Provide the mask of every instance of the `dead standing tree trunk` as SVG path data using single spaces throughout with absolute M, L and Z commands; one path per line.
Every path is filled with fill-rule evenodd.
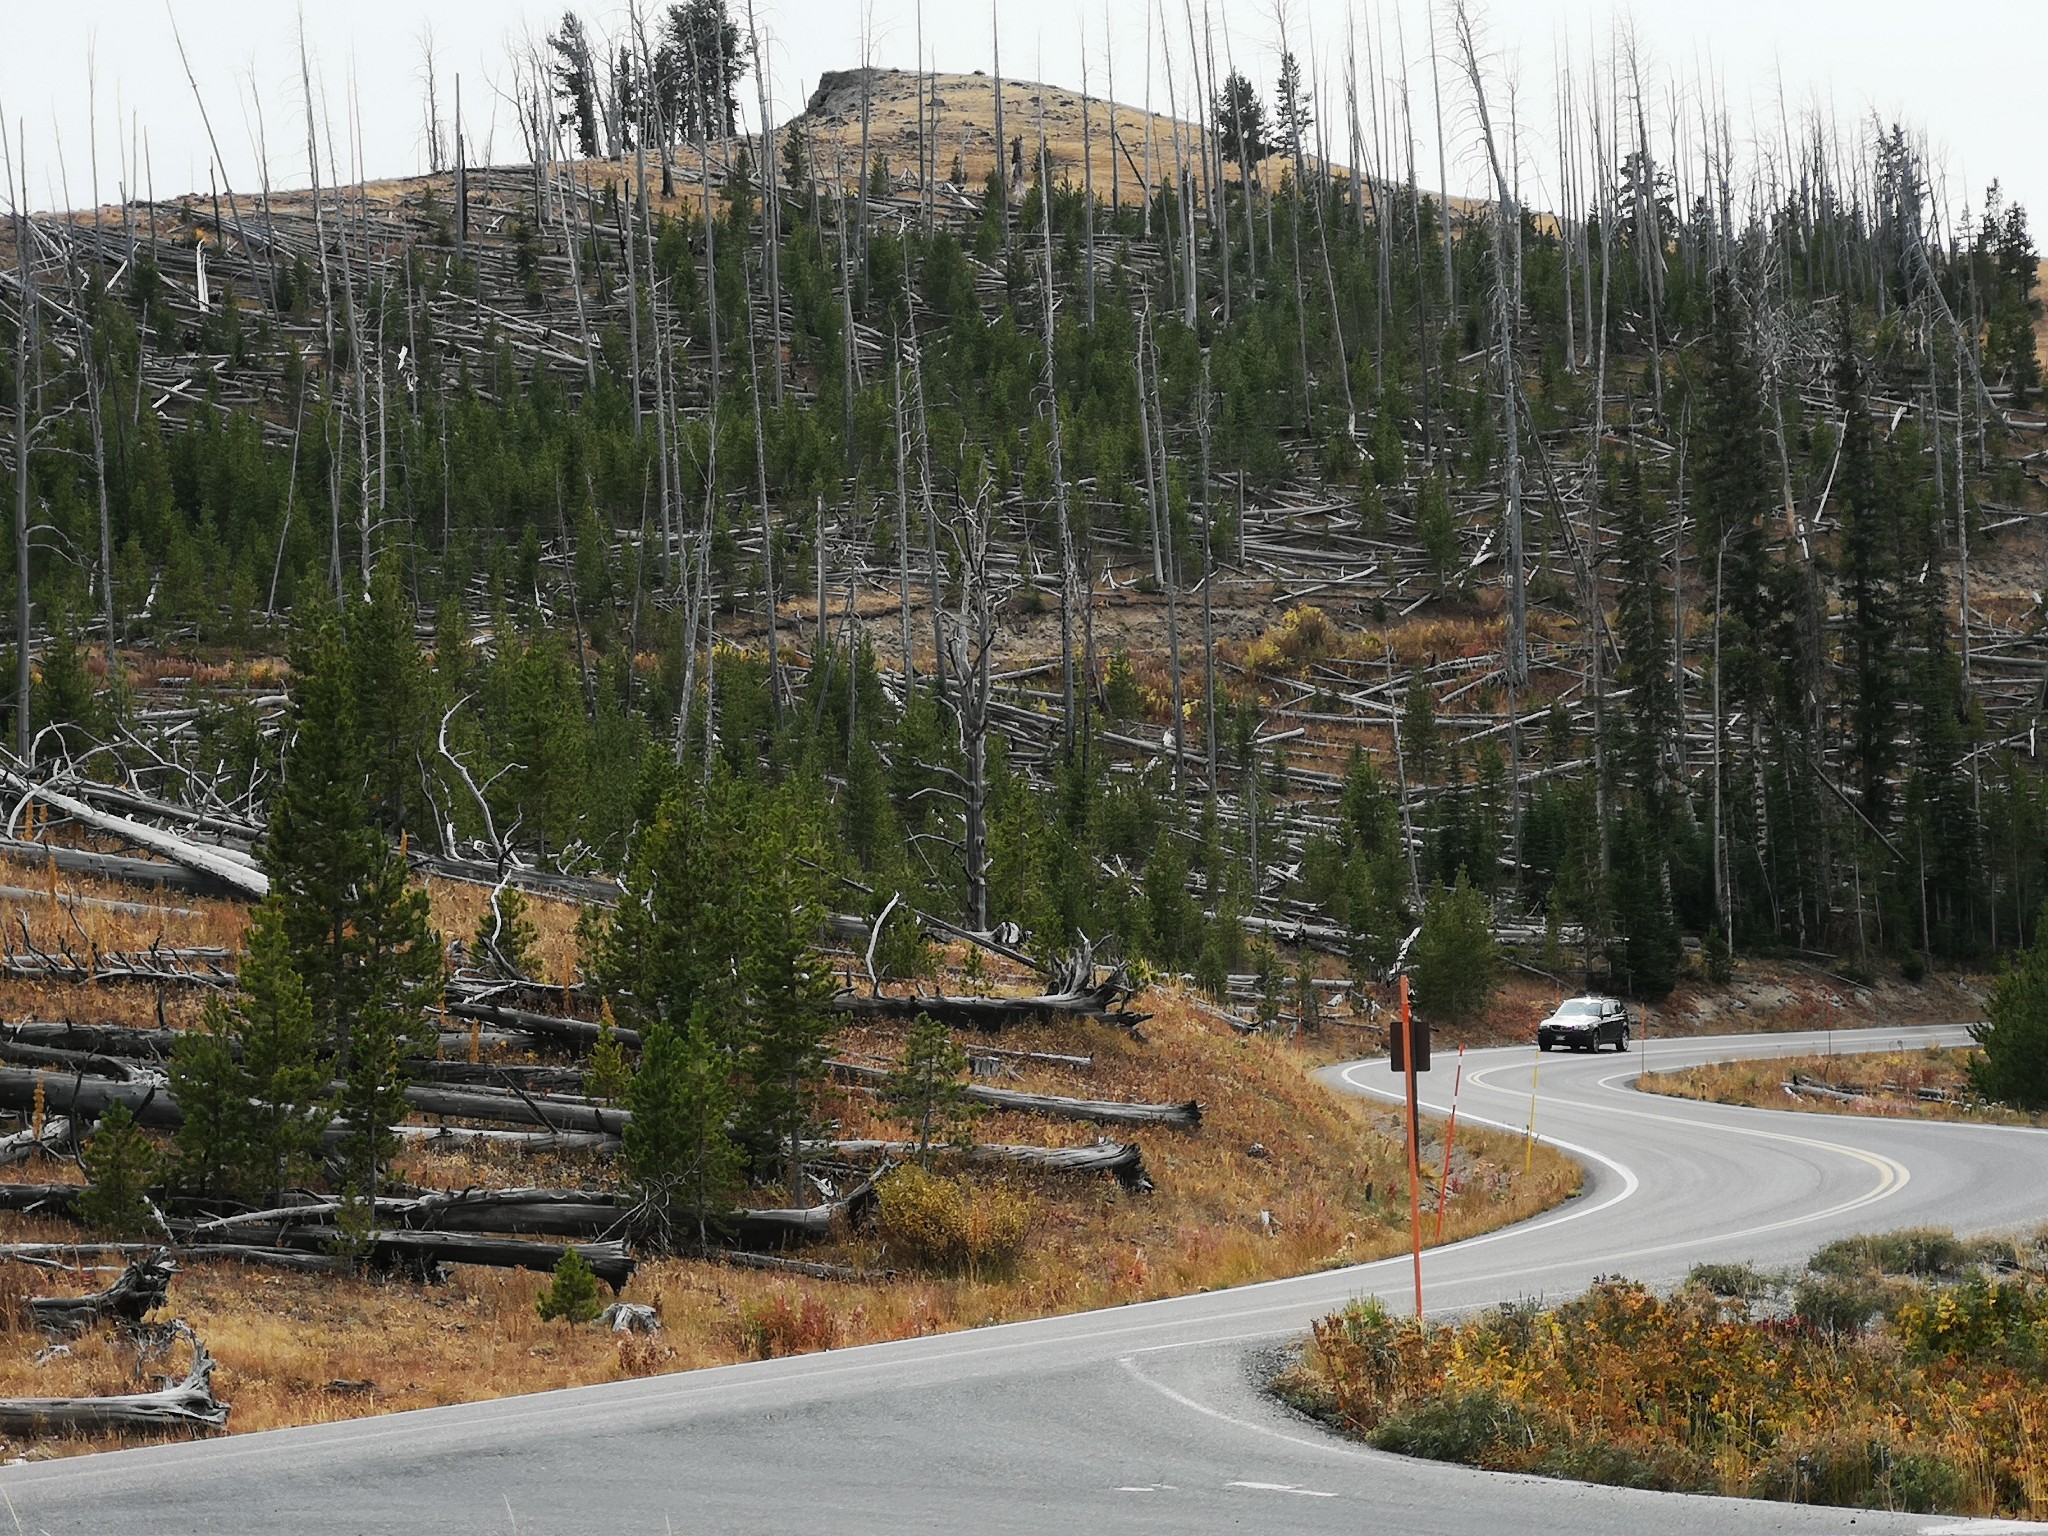
M 1506 676 L 1511 826 L 1520 826 L 1521 763 L 1518 698 L 1528 687 L 1524 538 L 1517 396 L 1520 384 L 1514 343 L 1520 305 L 1520 210 L 1513 186 L 1504 170 L 1492 126 L 1472 22 L 1464 0 L 1457 0 L 1453 14 L 1454 30 L 1474 100 L 1495 191 L 1494 252 L 1506 470 L 1506 553 L 1508 598 Z
M 954 535 L 961 560 L 961 594 L 958 615 L 947 615 L 944 638 L 951 653 L 951 671 L 959 686 L 946 696 L 956 715 L 965 772 L 957 776 L 964 805 L 963 849 L 970 925 L 976 932 L 988 932 L 988 856 L 986 846 L 987 754 L 992 685 L 991 656 L 995 639 L 995 613 L 998 603 L 990 561 L 990 527 L 992 517 L 985 491 L 963 518 Z

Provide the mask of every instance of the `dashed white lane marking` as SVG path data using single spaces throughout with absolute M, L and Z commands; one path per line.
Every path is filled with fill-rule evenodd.
M 1176 1485 L 1127 1485 L 1121 1486 L 1115 1491 L 1127 1493 L 1146 1493 L 1168 1491 L 1177 1491 Z
M 1320 1498 L 1338 1498 L 1339 1494 L 1288 1485 L 1250 1481 L 1232 1481 L 1225 1484 L 1224 1488 L 1232 1488 Z

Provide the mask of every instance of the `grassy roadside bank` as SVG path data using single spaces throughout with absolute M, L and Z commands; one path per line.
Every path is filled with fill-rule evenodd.
M 1274 1390 L 1292 1405 L 1382 1449 L 1487 1468 L 1628 1486 L 1868 1508 L 2023 1517 L 2048 1513 L 2048 1234 L 1965 1242 L 1944 1231 L 1925 1230 L 1831 1243 L 1798 1272 L 1766 1275 L 1744 1266 L 1705 1266 L 1668 1297 L 1617 1278 L 1558 1308 L 1508 1307 L 1460 1325 L 1420 1326 L 1366 1300 L 1324 1320 Z
M 2041 1126 L 2045 1117 L 1982 1100 L 1972 1086 L 1969 1068 L 1980 1052 L 1975 1046 L 1844 1054 L 1818 1054 L 1703 1065 L 1643 1074 L 1637 1086 L 1645 1092 L 1735 1105 L 1886 1118 L 1959 1121 L 1972 1123 Z

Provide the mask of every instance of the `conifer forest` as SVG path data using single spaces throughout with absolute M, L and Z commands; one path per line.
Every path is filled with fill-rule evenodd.
M 950 1037 L 1007 1021 L 1122 1020 L 1170 986 L 1253 1033 L 1384 1008 L 1398 971 L 1438 1021 L 1479 1019 L 1508 969 L 1648 1002 L 1757 958 L 1806 961 L 1853 980 L 1989 970 L 2034 939 L 2048 893 L 2047 421 L 2039 357 L 2041 267 L 2024 207 L 1940 177 L 1913 127 L 1795 113 L 1760 143 L 1710 88 L 1604 44 L 1511 91 L 1466 0 L 1435 6 L 1429 37 L 1250 35 L 1167 5 L 1137 56 L 1081 83 L 858 66 L 823 78 L 803 113 L 769 126 L 751 5 L 695 0 L 619 17 L 567 13 L 506 66 L 522 143 L 484 160 L 452 77 L 424 71 L 428 175 L 367 182 L 324 91 L 268 134 L 291 183 L 160 192 L 123 136 L 118 206 L 41 213 L 17 164 L 0 241 L 0 466 L 7 494 L 6 851 L 109 885 L 101 901 L 230 899 L 252 912 L 238 948 L 7 937 L 9 976 L 125 985 L 198 1004 L 151 1036 L 168 1074 L 29 1071 L 42 1052 L 126 1053 L 76 1026 L 7 1026 L 0 1108 L 98 1121 L 89 1218 L 102 1228 L 431 1262 L 541 1234 L 563 1316 L 646 1252 L 813 1231 L 873 1192 L 830 1171 L 866 1146 L 918 1164 L 970 1113 L 1023 1114 Z M 525 1190 L 524 1223 L 457 1222 L 404 1177 L 425 1114 L 604 1157 L 617 1194 Z M 819 1096 L 845 1090 L 896 1114 L 894 1140 L 836 1140 Z M 1095 1106 L 1096 1123 L 1193 1124 L 1188 1097 Z M 1467 164 L 1417 163 L 1428 118 L 1457 125 Z M 909 1033 L 865 1065 L 838 1032 L 895 1022 Z M 428 887 L 470 890 L 475 931 L 435 919 Z M 1116 74 L 1170 81 L 1172 100 L 1118 101 Z M 546 908 L 577 963 L 543 959 Z M 1033 1035 L 1036 1067 L 1081 1058 Z

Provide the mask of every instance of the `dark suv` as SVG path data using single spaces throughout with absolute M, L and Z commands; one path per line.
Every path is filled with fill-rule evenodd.
M 1587 1049 L 1596 1050 L 1611 1043 L 1618 1051 L 1628 1051 L 1633 1023 L 1624 1005 L 1613 999 L 1587 996 L 1568 999 L 1537 1026 L 1538 1047 L 1546 1053 L 1561 1044 L 1573 1050 Z

